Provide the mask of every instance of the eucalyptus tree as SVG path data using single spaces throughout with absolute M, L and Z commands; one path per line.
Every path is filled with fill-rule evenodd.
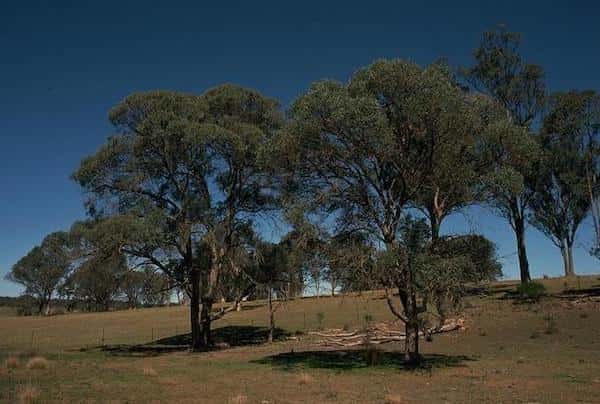
M 107 255 L 96 255 L 88 258 L 81 262 L 73 272 L 68 275 L 66 281 L 73 292 L 74 298 L 85 303 L 89 311 L 108 311 L 111 305 L 119 295 L 122 277 L 128 270 L 126 259 L 124 255 L 117 252 Z
M 53 296 L 69 271 L 71 264 L 71 247 L 68 233 L 64 232 L 54 232 L 45 237 L 40 245 L 33 248 L 12 267 L 10 272 L 6 275 L 6 279 L 19 284 L 25 287 L 25 294 L 33 296 L 37 302 L 39 315 L 45 310 L 47 315 L 50 311 L 50 304 Z
M 519 52 L 520 34 L 507 31 L 503 26 L 495 30 L 485 32 L 480 46 L 474 51 L 475 63 L 473 67 L 464 70 L 465 77 L 474 89 L 489 96 L 503 107 L 511 124 L 518 128 L 507 127 L 507 132 L 497 137 L 499 141 L 495 146 L 502 149 L 504 144 L 503 139 L 516 135 L 520 129 L 524 139 L 522 143 L 532 143 L 530 129 L 539 117 L 545 102 L 544 72 L 540 66 L 524 62 Z M 528 210 L 534 193 L 530 182 L 535 179 L 532 165 L 535 155 L 528 146 L 522 147 L 506 147 L 501 152 L 503 165 L 497 168 L 503 172 L 491 177 L 495 180 L 488 189 L 490 197 L 488 200 L 498 213 L 509 222 L 515 234 L 517 242 L 517 251 L 522 282 L 527 282 L 531 280 L 525 242 L 525 234 Z M 515 145 L 515 141 L 510 141 L 510 145 Z M 504 175 L 510 171 L 510 175 Z
M 200 130 L 207 117 L 207 105 L 201 98 L 191 95 L 168 92 L 151 92 L 131 95 L 110 111 L 109 118 L 117 131 L 96 153 L 84 159 L 73 177 L 89 195 L 86 204 L 89 212 L 93 217 L 100 218 L 87 235 L 105 249 L 121 251 L 144 264 L 155 266 L 183 285 L 190 296 L 191 348 L 195 350 L 202 347 L 199 317 L 200 291 L 200 269 L 194 247 L 204 232 L 209 203 L 209 193 L 206 178 L 210 171 L 205 143 Z
M 259 241 L 256 246 L 256 251 L 255 270 L 252 276 L 255 283 L 261 288 L 266 291 L 269 316 L 269 322 L 268 343 L 273 342 L 275 334 L 275 314 L 277 310 L 288 297 L 286 287 L 292 280 L 296 273 L 297 269 L 290 265 L 289 256 L 289 251 L 285 244 L 277 244 Z M 278 301 L 275 301 L 276 296 Z
M 104 243 L 119 249 L 141 265 L 152 265 L 170 277 L 172 286 L 182 286 L 190 297 L 191 350 L 205 349 L 210 343 L 210 323 L 228 310 L 212 313 L 212 307 L 220 292 L 225 272 L 239 271 L 230 253 L 239 243 L 237 232 L 274 203 L 271 177 L 266 174 L 262 161 L 274 130 L 280 122 L 277 102 L 254 91 L 231 85 L 224 85 L 210 90 L 200 96 L 170 92 L 151 92 L 131 95 L 113 109 L 108 117 L 118 131 L 93 155 L 85 159 L 73 176 L 88 193 L 87 207 L 92 215 L 101 219 L 96 228 L 96 236 Z
M 215 189 L 211 194 L 211 213 L 207 232 L 203 239 L 210 256 L 208 270 L 203 272 L 201 280 L 202 290 L 203 329 L 210 332 L 210 322 L 238 306 L 238 302 L 215 315 L 211 313 L 212 304 L 222 295 L 223 279 L 227 279 L 227 274 L 244 278 L 245 269 L 238 261 L 251 246 L 248 242 L 255 221 L 264 219 L 279 208 L 279 186 L 278 175 L 271 168 L 271 149 L 274 138 L 283 121 L 278 102 L 255 91 L 232 85 L 223 85 L 205 92 L 202 97 L 208 105 L 209 124 L 206 131 L 206 145 L 212 169 L 211 181 Z M 210 333 L 205 338 L 205 344 L 210 343 Z M 242 293 L 237 296 L 238 301 L 244 297 Z
M 294 169 L 290 187 L 312 212 L 328 214 L 335 218 L 335 233 L 364 232 L 379 249 L 392 253 L 402 250 L 400 230 L 408 208 L 414 203 L 436 174 L 436 160 L 444 158 L 444 151 L 457 141 L 457 137 L 465 136 L 465 124 L 461 110 L 468 110 L 464 92 L 449 76 L 447 69 L 436 63 L 424 69 L 412 63 L 396 60 L 380 60 L 357 72 L 347 85 L 332 81 L 317 82 L 292 105 L 289 127 L 281 141 L 280 150 L 287 157 L 284 161 Z M 401 307 L 392 311 L 406 325 L 407 335 L 405 349 L 406 360 L 413 362 L 419 360 L 418 343 L 420 305 L 416 304 L 418 293 L 414 270 L 391 259 L 389 271 L 399 274 L 385 286 L 398 290 Z
M 146 277 L 144 272 L 136 270 L 127 270 L 121 276 L 119 284 L 119 289 L 126 300 L 129 308 L 137 308 L 143 301 L 143 296 Z
M 600 96 L 593 91 L 571 92 L 557 93 L 552 96 L 539 138 L 543 155 L 537 171 L 538 178 L 532 203 L 532 223 L 550 239 L 561 251 L 564 262 L 565 276 L 575 275 L 572 250 L 578 228 L 589 212 L 591 205 L 590 191 L 595 185 L 598 168 L 600 124 Z

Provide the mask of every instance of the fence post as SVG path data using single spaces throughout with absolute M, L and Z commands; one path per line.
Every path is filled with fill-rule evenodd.
M 305 332 L 307 328 L 306 321 L 306 313 L 304 310 L 303 314 L 304 326 L 304 327 Z
M 151 335 L 152 335 L 151 338 L 151 342 L 155 341 L 154 340 L 154 328 L 152 328 Z
M 102 330 L 102 334 L 101 345 L 103 348 L 105 345 L 105 330 L 103 326 Z
M 33 350 L 34 346 L 35 329 L 32 329 L 31 340 L 31 350 Z

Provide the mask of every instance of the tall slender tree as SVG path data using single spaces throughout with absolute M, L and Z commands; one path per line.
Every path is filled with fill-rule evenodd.
M 512 124 L 525 129 L 523 136 L 530 136 L 529 130 L 539 117 L 545 102 L 545 93 L 544 74 L 542 68 L 537 65 L 525 63 L 519 52 L 520 34 L 507 31 L 505 27 L 500 26 L 495 30 L 485 32 L 480 46 L 474 51 L 475 63 L 473 67 L 464 70 L 465 77 L 475 90 L 485 93 L 499 103 L 505 110 Z M 489 189 L 492 193 L 491 204 L 501 216 L 508 220 L 516 236 L 521 282 L 527 282 L 531 279 L 525 241 L 527 214 L 533 194 L 532 187 L 528 181 L 536 177 L 531 173 L 530 158 L 514 155 L 516 148 L 502 150 L 504 169 L 508 165 L 515 176 L 519 177 L 520 186 L 515 186 L 515 181 L 497 181 Z M 496 147 L 502 147 L 503 143 L 499 142 Z
M 532 223 L 550 239 L 561 251 L 563 257 L 565 275 L 570 276 L 575 274 L 572 250 L 578 228 L 587 215 L 591 206 L 590 189 L 597 185 L 590 182 L 592 178 L 597 178 L 598 161 L 600 146 L 600 95 L 592 91 L 556 93 L 551 98 L 548 113 L 545 117 L 539 139 L 543 155 L 537 171 L 538 181 L 532 201 Z

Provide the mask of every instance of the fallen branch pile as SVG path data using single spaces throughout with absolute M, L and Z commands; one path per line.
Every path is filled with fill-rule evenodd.
M 324 338 L 318 343 L 328 346 L 333 346 L 350 347 L 373 344 L 377 345 L 392 342 L 402 341 L 406 338 L 404 330 L 393 329 L 391 325 L 387 323 L 378 323 L 361 330 L 347 331 L 340 329 L 332 329 L 320 332 L 310 332 L 309 334 Z M 441 326 L 420 332 L 420 336 L 429 335 L 463 329 L 464 327 L 464 319 L 449 319 Z

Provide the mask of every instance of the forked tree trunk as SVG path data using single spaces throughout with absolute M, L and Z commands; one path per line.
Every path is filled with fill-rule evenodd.
M 190 278 L 191 283 L 190 310 L 190 318 L 191 336 L 190 351 L 199 351 L 203 348 L 200 321 L 200 295 L 199 272 L 196 270 L 192 270 Z
M 519 217 L 515 217 L 515 225 L 514 229 L 517 241 L 517 251 L 519 262 L 520 273 L 521 283 L 526 283 L 531 281 L 531 277 L 529 269 L 529 265 L 527 256 L 525 240 L 525 227 L 524 218 Z
M 411 365 L 415 365 L 420 362 L 419 343 L 419 328 L 417 303 L 415 294 L 411 292 L 411 288 L 410 285 L 406 285 L 409 290 L 408 292 L 399 290 L 400 299 L 404 309 L 405 316 L 407 321 L 405 324 L 405 346 L 404 359 L 407 364 Z

